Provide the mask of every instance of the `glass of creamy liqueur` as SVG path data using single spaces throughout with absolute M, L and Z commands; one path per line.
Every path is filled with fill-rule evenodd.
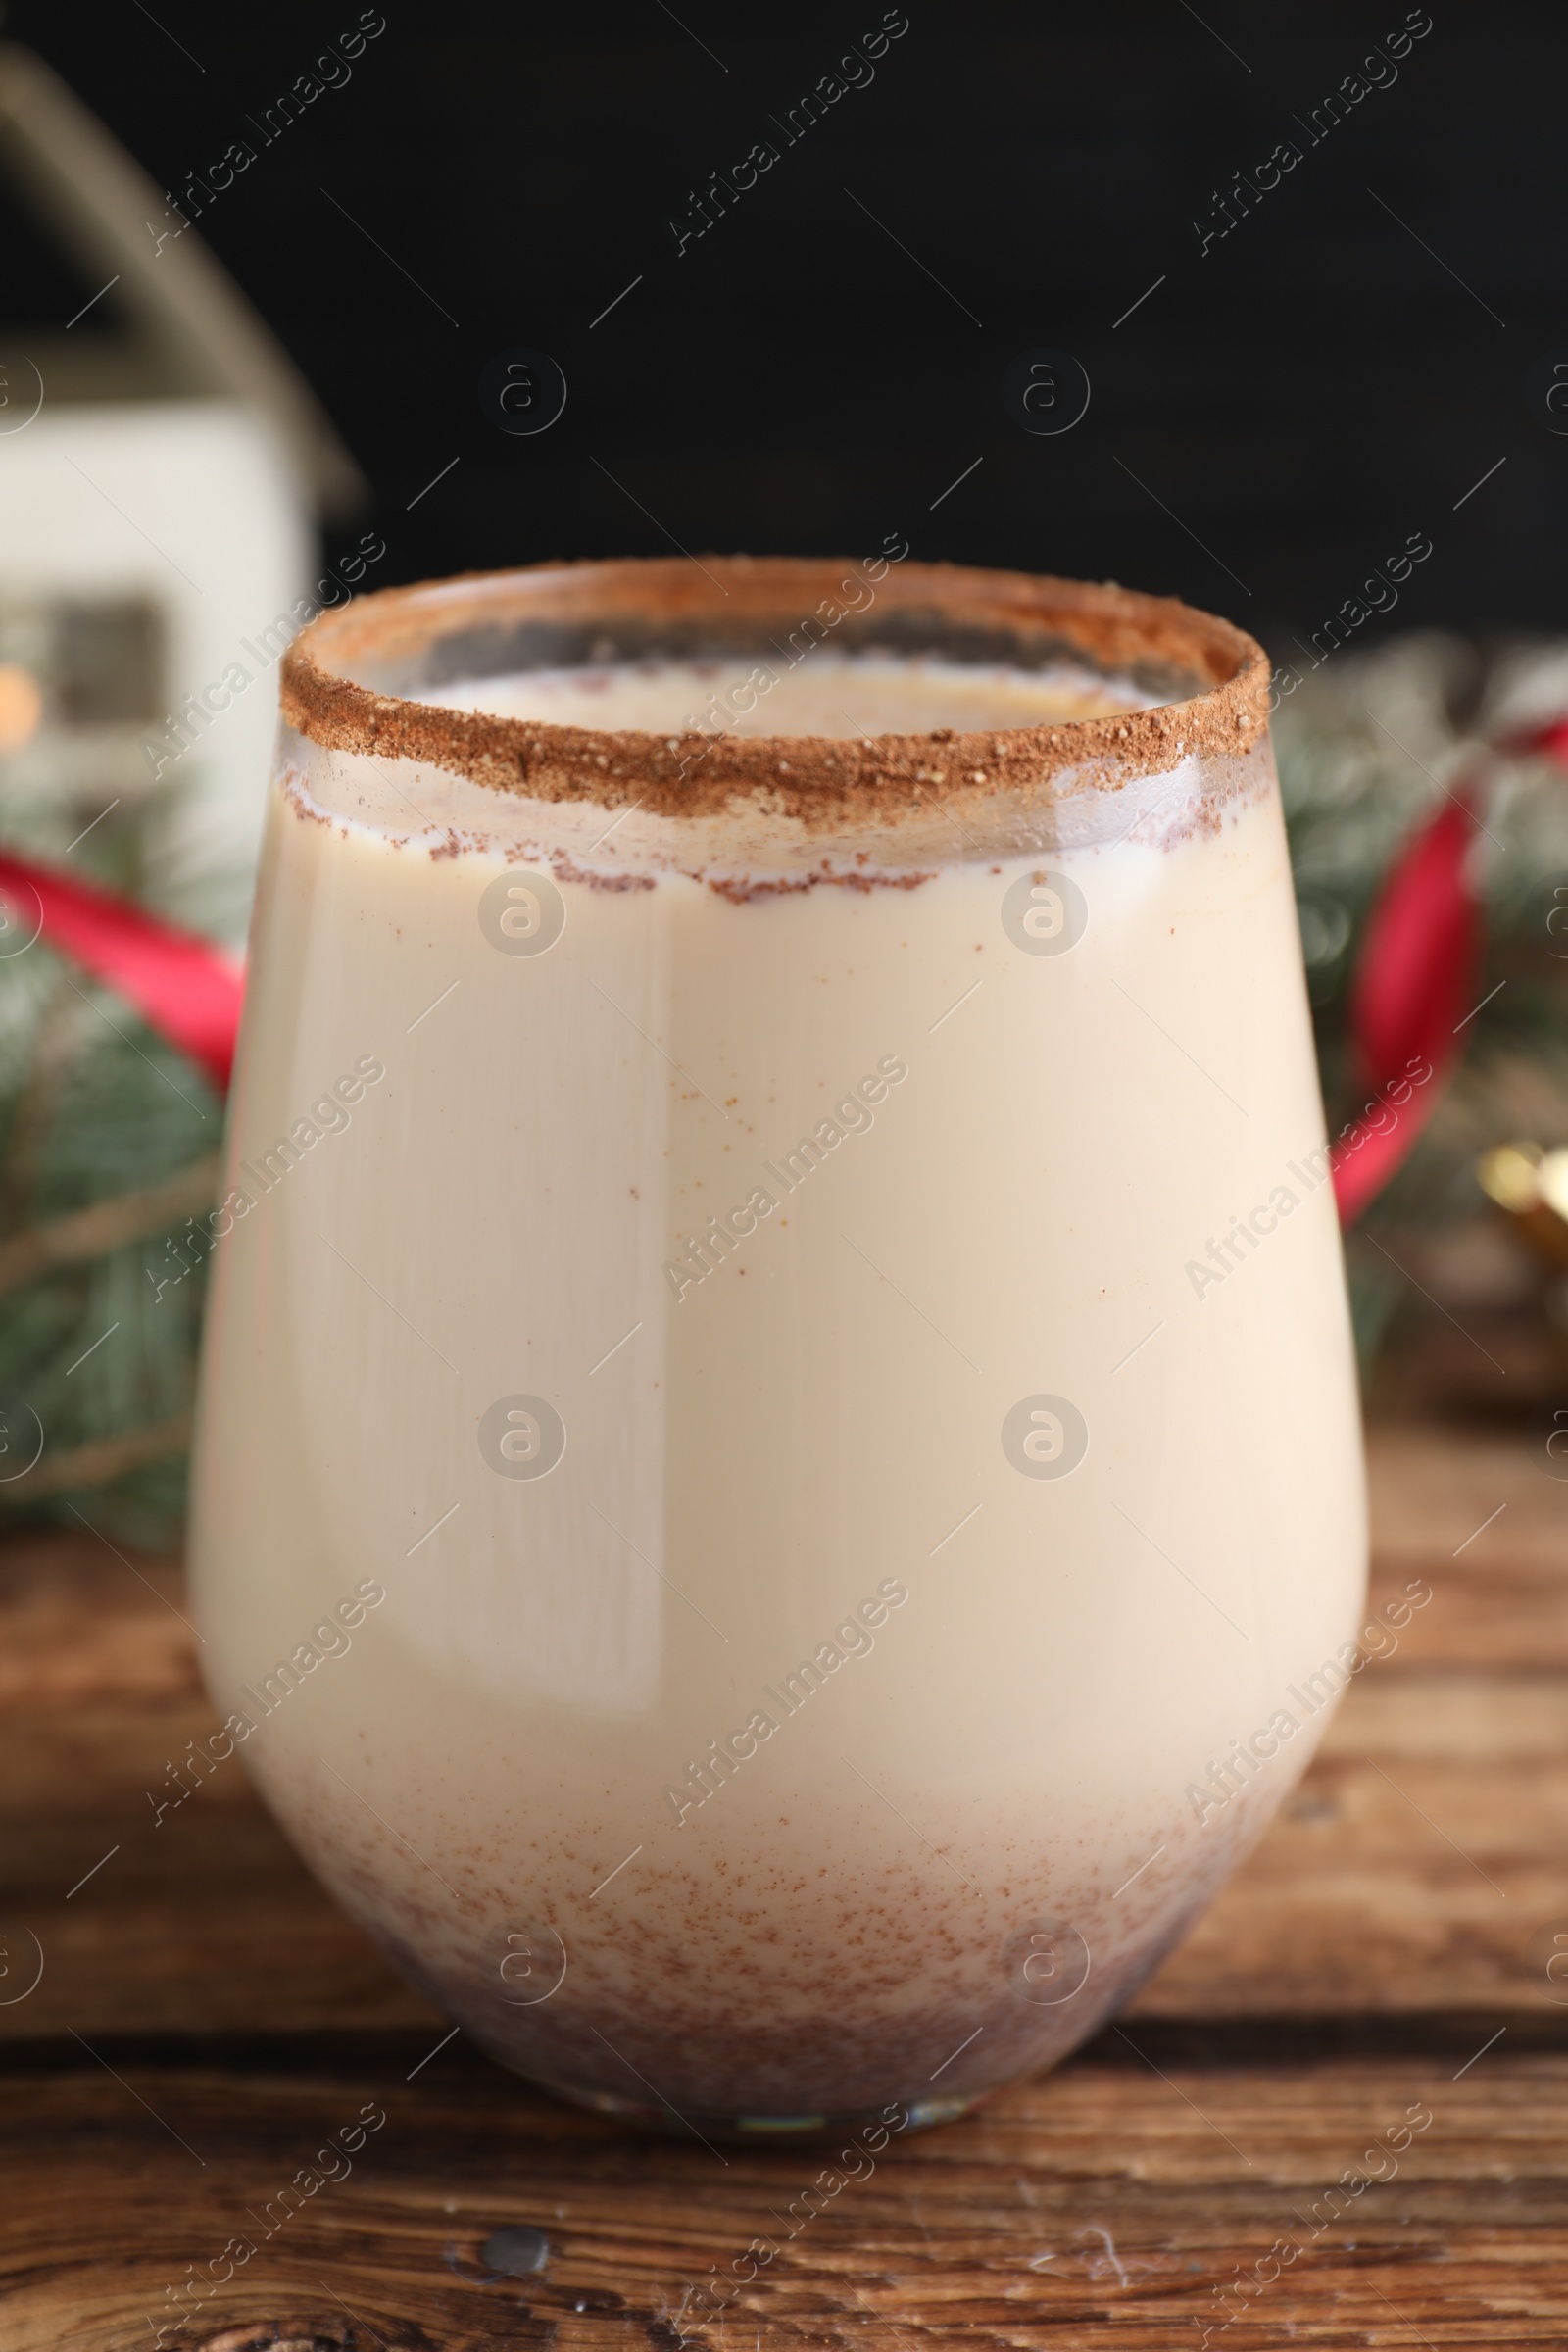
M 313 1868 L 412 1983 L 503 2063 L 582 2105 L 707 2137 L 931 2123 L 1065 2053 L 1128 2000 L 1244 1857 L 1309 1759 L 1351 1656 L 1365 1575 L 1361 1461 L 1341 1256 L 1258 647 L 1219 619 L 1115 588 L 916 564 L 898 541 L 859 563 L 717 560 L 560 565 L 372 595 L 316 622 L 289 651 L 215 1261 L 194 1493 L 194 1579 L 212 1691 L 264 1793 Z

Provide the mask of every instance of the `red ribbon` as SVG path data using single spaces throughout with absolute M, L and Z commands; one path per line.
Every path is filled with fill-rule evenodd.
M 155 1032 L 198 1063 L 220 1094 L 226 1093 L 233 1059 L 243 993 L 243 976 L 208 941 L 146 913 L 131 902 L 7 854 L 0 854 L 0 884 L 12 929 L 38 937 L 124 996 Z
M 1435 1108 L 1445 1083 L 1462 1050 L 1463 1017 L 1470 1011 L 1481 948 L 1480 912 L 1469 879 L 1469 856 L 1475 833 L 1475 815 L 1467 801 L 1457 796 L 1418 829 L 1388 876 L 1367 923 L 1351 992 L 1348 1023 L 1359 1074 L 1374 1091 L 1364 1112 L 1336 1142 L 1332 1152 L 1334 1187 L 1343 1223 L 1352 1223 L 1403 1162 Z
M 1332 1148 L 1333 1183 L 1343 1224 L 1352 1224 L 1407 1158 L 1464 1050 L 1482 954 L 1482 910 L 1473 885 L 1471 851 L 1480 822 L 1475 807 L 1482 785 L 1481 762 L 1459 779 L 1445 808 L 1417 827 L 1384 883 L 1366 926 L 1351 992 L 1349 1028 L 1360 1075 L 1373 1091 L 1362 1115 L 1342 1133 Z M 1568 766 L 1568 718 L 1503 738 L 1495 750 L 1512 757 L 1546 753 Z

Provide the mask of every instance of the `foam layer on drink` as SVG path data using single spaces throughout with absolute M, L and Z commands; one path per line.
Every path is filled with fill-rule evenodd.
M 1212 1893 L 1305 1763 L 1323 1717 L 1291 1695 L 1350 1639 L 1364 1571 L 1354 1389 L 1285 841 L 1266 749 L 1166 780 L 1168 821 L 1040 857 L 977 855 L 960 835 L 908 886 L 729 892 L 656 856 L 615 808 L 539 806 L 416 760 L 375 761 L 296 743 L 270 815 L 205 1374 L 193 1555 L 212 1686 L 270 1799 L 330 1886 L 430 1994 L 505 2059 L 579 2096 L 713 2118 L 960 2102 L 1073 2044 L 1138 1982 Z M 896 714 L 907 733 L 957 688 L 905 676 Z M 366 1579 L 386 1593 L 342 1647 L 331 1613 Z M 629 676 L 589 691 L 619 710 L 671 682 Z M 493 704 L 556 691 L 527 679 L 482 690 Z
M 435 705 L 564 726 L 655 733 L 693 729 L 745 737 L 811 736 L 834 740 L 945 729 L 969 732 L 1086 720 L 1150 707 L 1152 699 L 1129 679 L 1106 679 L 1085 668 L 1058 662 L 1036 671 L 885 654 L 849 655 L 821 647 L 793 666 L 777 659 L 680 662 L 652 659 L 639 664 L 582 665 L 456 682 L 425 697 Z

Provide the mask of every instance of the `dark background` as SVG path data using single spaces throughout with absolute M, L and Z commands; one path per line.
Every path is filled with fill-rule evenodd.
M 1311 147 L 1296 123 L 1407 18 L 1403 4 L 1242 6 L 1233 0 L 1065 9 L 907 0 L 909 29 L 852 92 L 681 257 L 668 226 L 714 167 L 725 172 L 858 36 L 882 22 L 881 0 L 741 13 L 699 0 L 552 10 L 384 0 L 385 32 L 271 147 L 248 125 L 359 14 L 359 5 L 262 8 L 16 0 L 5 30 L 47 56 L 161 183 L 174 190 L 242 137 L 260 152 L 198 225 L 313 382 L 370 479 L 389 554 L 379 582 L 553 557 L 669 549 L 864 553 L 900 529 L 918 555 L 1115 578 L 1225 611 L 1286 655 L 1415 531 L 1435 550 L 1364 643 L 1406 623 L 1568 628 L 1568 444 L 1532 419 L 1523 386 L 1532 362 L 1568 339 L 1568 11 L 1431 1 L 1432 29 L 1326 139 Z M 480 413 L 476 379 L 494 354 L 519 344 L 554 354 L 570 385 L 561 421 L 535 438 L 508 438 Z M 1001 374 L 1017 353 L 1044 345 L 1077 354 L 1094 387 L 1084 421 L 1058 438 L 1026 436 L 1002 407 Z M 1192 222 L 1214 220 L 1213 192 L 1294 135 L 1304 160 L 1204 256 Z M 74 280 L 13 245 L 7 313 L 59 324 L 81 298 Z

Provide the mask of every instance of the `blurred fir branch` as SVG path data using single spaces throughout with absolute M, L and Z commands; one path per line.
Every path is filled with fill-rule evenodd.
M 184 1513 L 186 1452 L 205 1283 L 204 1253 L 179 1247 L 216 1193 L 224 1105 L 199 1071 L 152 1034 L 122 1000 L 38 940 L 7 956 L 0 937 L 0 1526 L 24 1514 L 87 1523 L 113 1540 L 156 1549 L 176 1545 Z M 217 866 L 181 826 L 182 792 L 151 791 L 70 852 L 71 838 L 90 816 L 65 796 L 24 805 L 0 796 L 0 836 L 6 847 L 128 896 L 197 929 L 216 933 L 230 923 L 245 878 Z M 34 1452 L 41 1423 L 44 1451 L 24 1480 L 14 1474 Z
M 1284 701 L 1273 722 L 1330 1134 L 1362 1110 L 1368 1074 L 1355 1068 L 1347 1033 L 1349 994 L 1368 915 L 1393 859 L 1414 828 L 1436 813 L 1486 740 L 1568 711 L 1568 650 L 1558 645 L 1507 645 L 1486 652 L 1452 637 L 1411 635 L 1377 651 L 1334 660 Z M 1486 951 L 1463 1060 L 1412 1153 L 1348 1240 L 1353 1318 L 1363 1365 L 1370 1363 L 1407 1288 L 1375 1245 L 1379 1233 L 1440 1230 L 1483 1209 L 1476 1159 L 1495 1143 L 1519 1136 L 1551 1147 L 1568 1142 L 1568 775 L 1546 758 L 1497 758 L 1487 768 L 1474 866 L 1485 913 Z

